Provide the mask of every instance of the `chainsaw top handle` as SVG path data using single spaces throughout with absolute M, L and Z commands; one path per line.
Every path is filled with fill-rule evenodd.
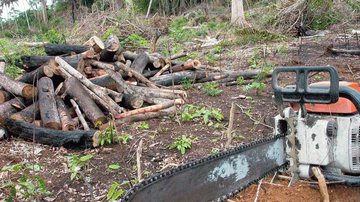
M 307 103 L 328 104 L 337 102 L 339 97 L 339 78 L 337 70 L 333 67 L 329 66 L 295 66 L 293 67 L 278 67 L 273 71 L 272 78 L 272 86 L 274 93 L 275 97 L 275 101 L 277 104 L 281 104 L 284 102 L 300 103 L 301 104 Z M 309 86 L 308 78 L 311 73 L 319 73 L 324 72 L 330 74 L 330 86 L 319 88 L 314 88 Z M 296 73 L 296 85 L 289 87 L 290 86 L 285 87 L 279 86 L 278 81 L 280 73 Z

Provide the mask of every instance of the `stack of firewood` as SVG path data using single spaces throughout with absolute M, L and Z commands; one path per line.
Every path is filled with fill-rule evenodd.
M 104 42 L 94 36 L 82 45 L 69 45 L 45 44 L 45 51 L 48 56 L 22 56 L 19 67 L 25 70 L 24 74 L 14 80 L 4 74 L 4 62 L 0 66 L 0 126 L 5 127 L 7 134 L 42 143 L 57 146 L 98 146 L 100 130 L 108 126 L 109 121 L 115 120 L 117 124 L 129 121 L 137 121 L 176 113 L 176 107 L 183 104 L 187 96 L 186 91 L 167 88 L 163 86 L 178 85 L 185 78 L 196 82 L 219 81 L 233 81 L 240 75 L 246 78 L 251 78 L 257 75 L 259 71 L 247 71 L 209 72 L 203 69 L 198 60 L 190 60 L 183 62 L 174 60 L 187 55 L 181 54 L 167 58 L 159 54 L 137 53 L 122 50 L 117 36 L 112 35 Z

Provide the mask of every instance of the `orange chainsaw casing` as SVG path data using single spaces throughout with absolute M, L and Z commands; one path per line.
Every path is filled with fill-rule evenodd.
M 353 114 L 357 112 L 357 110 L 355 106 L 349 99 L 341 97 L 339 97 L 339 99 L 336 103 L 330 104 L 315 104 L 307 103 L 306 102 L 305 107 L 308 112 L 321 113 L 325 113 L 346 114 Z M 352 88 L 359 92 L 360 92 L 360 87 L 358 83 L 354 82 L 340 81 L 338 86 L 347 86 Z M 320 82 L 314 83 L 310 85 L 323 86 L 328 86 L 329 82 L 325 81 L 324 82 Z M 301 106 L 297 103 L 290 103 L 290 105 L 293 109 L 297 111 L 300 107 Z

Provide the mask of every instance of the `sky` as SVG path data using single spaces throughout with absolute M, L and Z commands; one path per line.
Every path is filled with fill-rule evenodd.
M 23 11 L 30 9 L 30 7 L 27 0 L 18 0 L 18 2 L 13 4 L 13 5 L 9 7 L 5 7 L 3 8 L 3 12 L 1 16 L 1 18 L 6 19 L 10 17 L 9 14 L 9 13 L 13 7 L 14 8 L 22 12 Z M 47 0 L 47 5 L 51 5 L 52 1 L 53 0 Z

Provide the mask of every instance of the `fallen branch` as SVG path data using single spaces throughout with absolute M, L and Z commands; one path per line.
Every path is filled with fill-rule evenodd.
M 232 139 L 233 125 L 234 120 L 235 106 L 233 101 L 231 104 L 231 106 L 229 118 L 229 122 L 227 132 L 227 141 L 225 145 L 225 148 L 229 148 L 231 144 Z
M 312 167 L 312 171 L 318 180 L 320 191 L 322 197 L 322 201 L 325 202 L 329 202 L 329 196 L 328 192 L 325 178 L 322 173 L 319 167 Z
M 143 140 L 141 139 L 139 143 L 138 147 L 136 151 L 136 155 L 137 169 L 138 182 L 141 182 L 142 178 L 141 175 L 142 177 L 141 168 L 141 162 L 142 148 Z
M 90 128 L 84 118 L 79 108 L 79 107 L 76 102 L 72 99 L 70 99 L 70 101 L 74 108 L 78 118 L 79 118 L 80 121 L 83 126 L 85 131 L 91 130 L 90 129 Z
M 272 129 L 274 129 L 272 126 L 268 125 L 254 119 L 250 114 L 246 113 L 246 110 L 245 112 L 244 107 L 238 104 L 235 105 L 238 106 L 244 115 L 245 114 L 247 117 L 248 115 L 248 118 L 254 122 L 266 127 Z

